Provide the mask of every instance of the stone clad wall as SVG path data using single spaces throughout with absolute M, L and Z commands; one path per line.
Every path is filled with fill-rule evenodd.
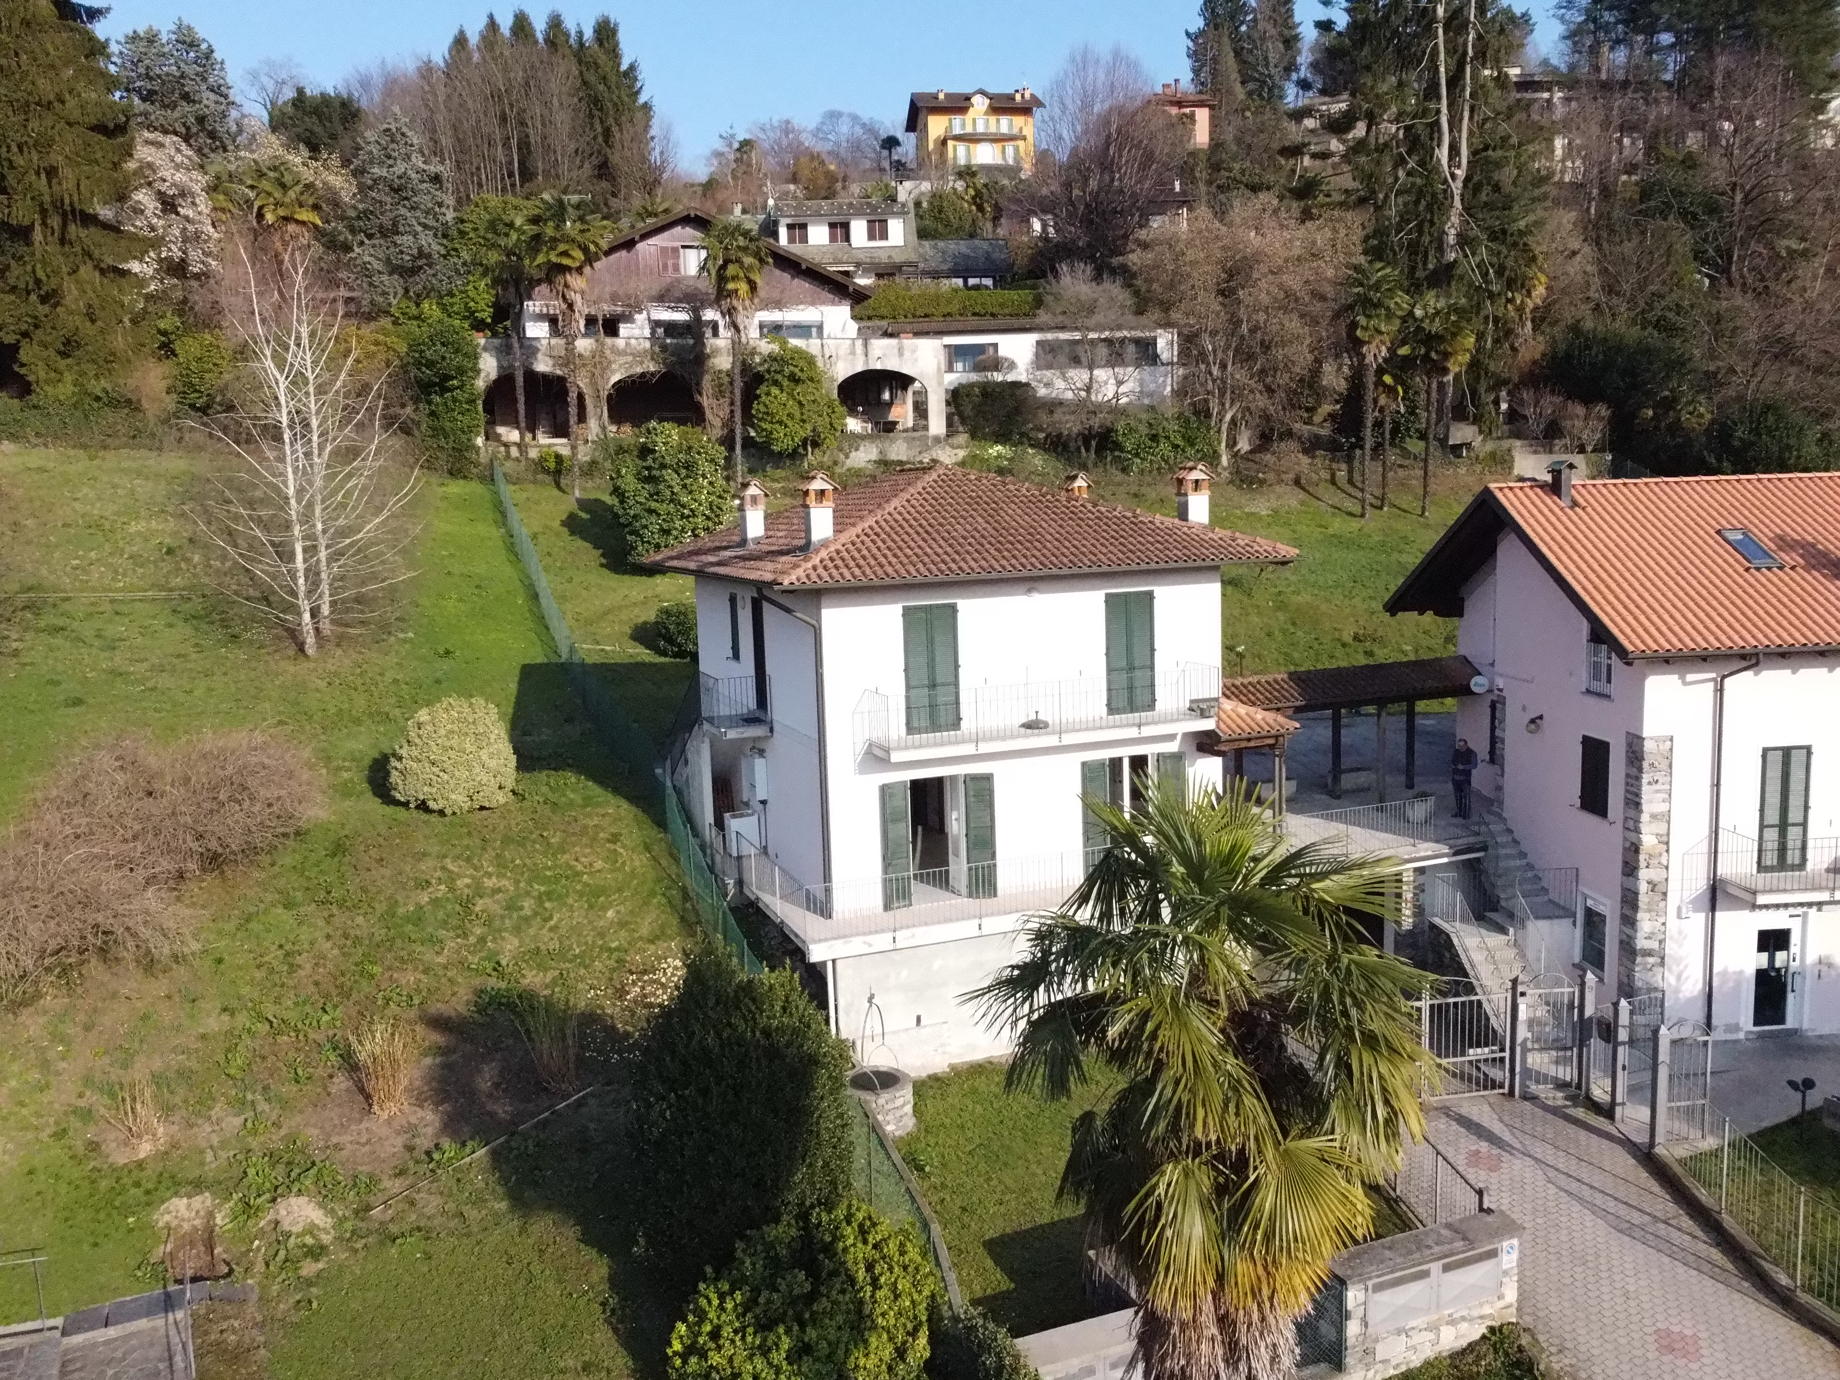
M 1620 998 L 1664 990 L 1673 750 L 1673 737 L 1625 735 L 1624 798 L 1622 816 L 1622 875 L 1618 932 L 1617 985 Z

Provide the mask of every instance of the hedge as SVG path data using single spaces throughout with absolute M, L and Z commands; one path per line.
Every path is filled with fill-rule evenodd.
M 966 318 L 1001 318 L 1034 316 L 1039 311 L 1041 296 L 1037 291 L 1017 289 L 974 289 L 954 287 L 911 287 L 900 284 L 890 284 L 876 290 L 870 299 L 855 308 L 854 317 L 859 320 L 942 320 Z

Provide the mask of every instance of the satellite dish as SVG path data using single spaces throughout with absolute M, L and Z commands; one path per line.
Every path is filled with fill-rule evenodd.
M 1480 695 L 1486 693 L 1490 687 L 1490 682 L 1488 676 L 1478 674 L 1469 680 L 1469 688 L 1472 693 Z

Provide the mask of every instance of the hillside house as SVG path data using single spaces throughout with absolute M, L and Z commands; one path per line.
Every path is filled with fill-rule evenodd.
M 1083 795 L 1127 804 L 1153 780 L 1218 783 L 1222 566 L 1289 562 L 1290 548 L 1209 526 L 1205 470 L 1185 471 L 1178 520 L 1090 501 L 1080 481 L 1061 492 L 952 466 L 891 471 L 840 490 L 821 474 L 807 480 L 801 505 L 769 514 L 757 483 L 744 490 L 739 524 L 651 558 L 649 565 L 694 576 L 699 635 L 699 719 L 673 758 L 675 781 L 720 870 L 774 919 L 824 980 L 833 1030 L 858 1044 L 858 1053 L 920 1074 L 1005 1050 L 1008 1033 L 986 1029 L 961 999 L 1014 957 L 1024 916 L 1061 903 L 1086 875 L 1096 838 Z M 1244 708 L 1230 728 L 1268 742 L 1296 726 L 1280 716 Z
M 987 171 L 1002 170 L 1025 174 L 1033 170 L 1035 151 L 1035 120 L 1044 103 L 1026 84 L 1011 90 L 949 91 L 943 88 L 911 93 L 904 131 L 914 137 L 916 157 L 922 170 L 939 172 L 956 167 L 975 166 Z
M 1493 484 L 1474 500 L 1388 601 L 1387 609 L 1458 619 L 1458 648 L 1487 680 L 1486 692 L 1458 701 L 1458 728 L 1484 758 L 1475 781 L 1537 870 L 1576 869 L 1576 909 L 1525 922 L 1514 936 L 1530 966 L 1584 965 L 1624 996 L 1658 995 L 1668 1019 L 1701 1021 L 1722 1037 L 1781 1031 L 1840 1033 L 1840 606 L 1840 473 L 1580 481 L 1561 463 L 1546 483 Z

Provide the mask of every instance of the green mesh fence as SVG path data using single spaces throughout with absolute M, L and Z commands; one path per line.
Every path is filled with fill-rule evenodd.
M 895 1223 L 909 1224 L 917 1232 L 940 1275 L 953 1309 L 962 1308 L 962 1298 L 945 1240 L 894 1149 L 860 1100 L 853 1096 L 849 1099 L 855 1124 L 853 1168 L 855 1189 L 861 1198 Z
M 534 546 L 520 518 L 501 468 L 494 462 L 491 473 L 503 521 L 543 617 L 557 659 L 563 667 L 592 727 L 638 773 L 651 776 L 653 748 L 607 682 L 583 659 L 564 616 L 551 591 Z M 674 788 L 667 779 L 659 778 L 667 830 L 682 871 L 690 913 L 700 926 L 727 946 L 749 974 L 764 970 L 728 907 L 720 882 L 711 869 Z

